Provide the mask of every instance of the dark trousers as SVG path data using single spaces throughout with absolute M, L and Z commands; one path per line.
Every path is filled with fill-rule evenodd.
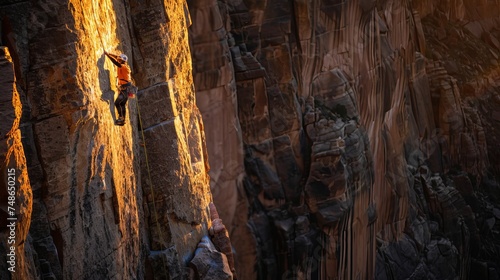
M 128 95 L 126 91 L 127 90 L 121 90 L 119 94 L 114 103 L 117 109 L 119 117 L 121 117 L 125 118 L 126 114 L 126 104 L 128 100 Z

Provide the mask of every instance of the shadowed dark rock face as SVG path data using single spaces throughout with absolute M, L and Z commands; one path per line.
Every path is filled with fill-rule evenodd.
M 500 265 L 498 178 L 500 173 L 497 144 L 499 105 L 500 4 L 494 1 L 418 1 L 401 3 L 394 1 L 192 1 L 188 2 L 193 21 L 190 33 L 197 101 L 204 120 L 211 171 L 213 196 L 228 230 L 235 250 L 236 268 L 240 279 L 274 279 L 291 277 L 295 279 L 464 279 L 481 274 L 486 279 L 496 279 Z

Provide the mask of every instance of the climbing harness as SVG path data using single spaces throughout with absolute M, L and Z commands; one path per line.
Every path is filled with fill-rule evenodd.
M 128 82 L 127 84 L 119 85 L 118 86 L 120 91 L 124 91 L 127 94 L 128 98 L 135 98 L 135 97 L 137 93 L 138 88 L 135 86 L 133 82 Z

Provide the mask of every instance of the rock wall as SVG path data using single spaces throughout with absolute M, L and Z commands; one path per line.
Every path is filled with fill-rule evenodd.
M 211 188 L 221 217 L 231 221 L 229 228 L 235 253 L 237 273 L 243 279 L 273 279 L 290 277 L 300 279 L 465 279 L 480 272 L 487 279 L 496 279 L 499 262 L 496 239 L 498 199 L 498 167 L 495 144 L 499 126 L 496 119 L 498 99 L 499 3 L 495 1 L 272 1 L 193 1 L 188 2 L 194 22 L 190 30 L 197 97 L 207 130 L 207 142 L 212 178 Z M 245 169 L 242 192 L 240 183 L 242 163 Z M 245 225 L 250 231 L 251 237 L 242 233 Z
M 172 1 L 8 0 L 0 3 L 0 61 L 1 115 L 8 121 L 1 124 L 3 165 L 0 197 L 8 197 L 8 169 L 19 170 L 17 182 L 16 273 L 7 273 L 7 247 L 2 241 L 2 279 L 180 279 L 192 277 L 255 279 L 469 279 L 498 279 L 500 259 L 500 209 L 498 143 L 499 102 L 500 3 L 496 1 L 327 1 L 178 0 Z M 115 126 L 116 67 L 103 55 L 104 51 L 127 54 L 138 90 L 137 99 L 129 100 L 126 126 Z M 212 198 L 220 214 L 214 216 L 214 245 L 205 236 L 210 226 L 208 206 Z M 0 216 L 4 221 L 9 215 L 8 202 L 2 199 Z M 0 227 L 0 238 L 8 240 L 10 228 Z M 234 254 L 227 244 L 231 239 Z
M 185 1 L 171 1 L 167 4 L 162 1 L 151 1 L 146 5 L 141 1 L 130 1 L 130 9 L 135 46 L 134 52 L 134 62 L 138 64 L 136 82 L 140 90 L 138 97 L 140 112 L 141 126 L 144 130 L 144 139 L 142 153 L 142 185 L 146 199 L 150 248 L 149 260 L 152 267 L 147 275 L 154 274 L 155 279 L 183 279 L 185 273 L 184 268 L 192 258 L 197 246 L 203 235 L 207 234 L 209 215 L 208 203 L 212 200 L 209 184 L 207 154 L 205 146 L 204 129 L 200 113 L 196 105 L 191 68 L 191 55 L 189 50 L 188 31 L 191 20 Z M 163 270 L 168 270 L 168 276 L 158 272 Z
M 233 242 L 241 263 L 256 263 L 256 242 L 247 225 L 248 207 L 247 197 L 244 185 L 245 177 L 243 160 L 244 156 L 241 127 L 238 112 L 238 106 L 236 81 L 234 77 L 235 66 L 230 52 L 239 49 L 234 46 L 234 39 L 227 30 L 230 25 L 230 20 L 224 16 L 224 10 L 219 8 L 217 1 L 207 1 L 187 1 L 193 23 L 190 28 L 191 50 L 193 57 L 193 76 L 196 89 L 196 101 L 203 117 L 210 165 L 210 185 L 214 201 L 218 208 L 220 215 L 232 237 L 239 238 L 245 242 Z M 238 266 L 238 273 L 250 279 L 255 279 L 257 275 L 251 266 Z
M 14 67 L 18 80 L 14 83 L 12 70 L 2 72 L 2 87 L 11 89 L 2 99 L 2 105 L 14 100 L 18 116 L 10 134 L 17 141 L 9 146 L 19 152 L 10 154 L 22 159 L 19 133 L 21 133 L 26 161 L 8 161 L 9 167 L 17 165 L 19 172 L 19 214 L 18 241 L 27 245 L 17 247 L 19 272 L 6 275 L 6 262 L 2 261 L 2 279 L 91 279 L 181 279 L 188 273 L 187 265 L 203 235 L 207 234 L 209 219 L 208 204 L 211 200 L 202 120 L 195 103 L 187 29 L 191 22 L 185 1 L 147 1 L 42 1 L 4 1 L 0 6 L 2 45 L 8 46 L 12 59 L 2 58 L 2 67 Z M 125 126 L 115 126 L 116 113 L 113 102 L 118 93 L 116 82 L 116 67 L 104 56 L 104 51 L 127 54 L 134 79 L 139 89 L 138 99 L 129 99 Z M 12 88 L 18 88 L 23 102 L 22 118 L 17 94 L 12 95 Z
M 12 279 L 35 279 L 36 271 L 32 260 L 34 252 L 31 240 L 27 240 L 30 227 L 30 220 L 33 209 L 32 204 L 32 192 L 26 166 L 26 160 L 22 145 L 20 123 L 22 111 L 22 105 L 20 95 L 17 88 L 13 61 L 7 47 L 0 47 L 0 71 L 2 75 L 0 79 L 0 89 L 1 93 L 0 102 L 2 121 L 0 128 L 0 161 L 1 179 L 0 192 L 1 196 L 0 207 L 0 217 L 2 221 L 0 229 L 1 247 L 2 254 L 0 258 L 4 269 L 0 273 L 1 279 L 8 279 L 12 272 Z

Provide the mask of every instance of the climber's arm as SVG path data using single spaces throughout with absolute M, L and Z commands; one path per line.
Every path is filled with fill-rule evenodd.
M 114 65 L 115 63 L 115 65 L 120 68 L 122 67 L 121 63 L 118 62 L 118 56 L 113 54 L 107 53 L 106 51 L 104 52 L 107 57 L 110 58 L 110 59 Z

